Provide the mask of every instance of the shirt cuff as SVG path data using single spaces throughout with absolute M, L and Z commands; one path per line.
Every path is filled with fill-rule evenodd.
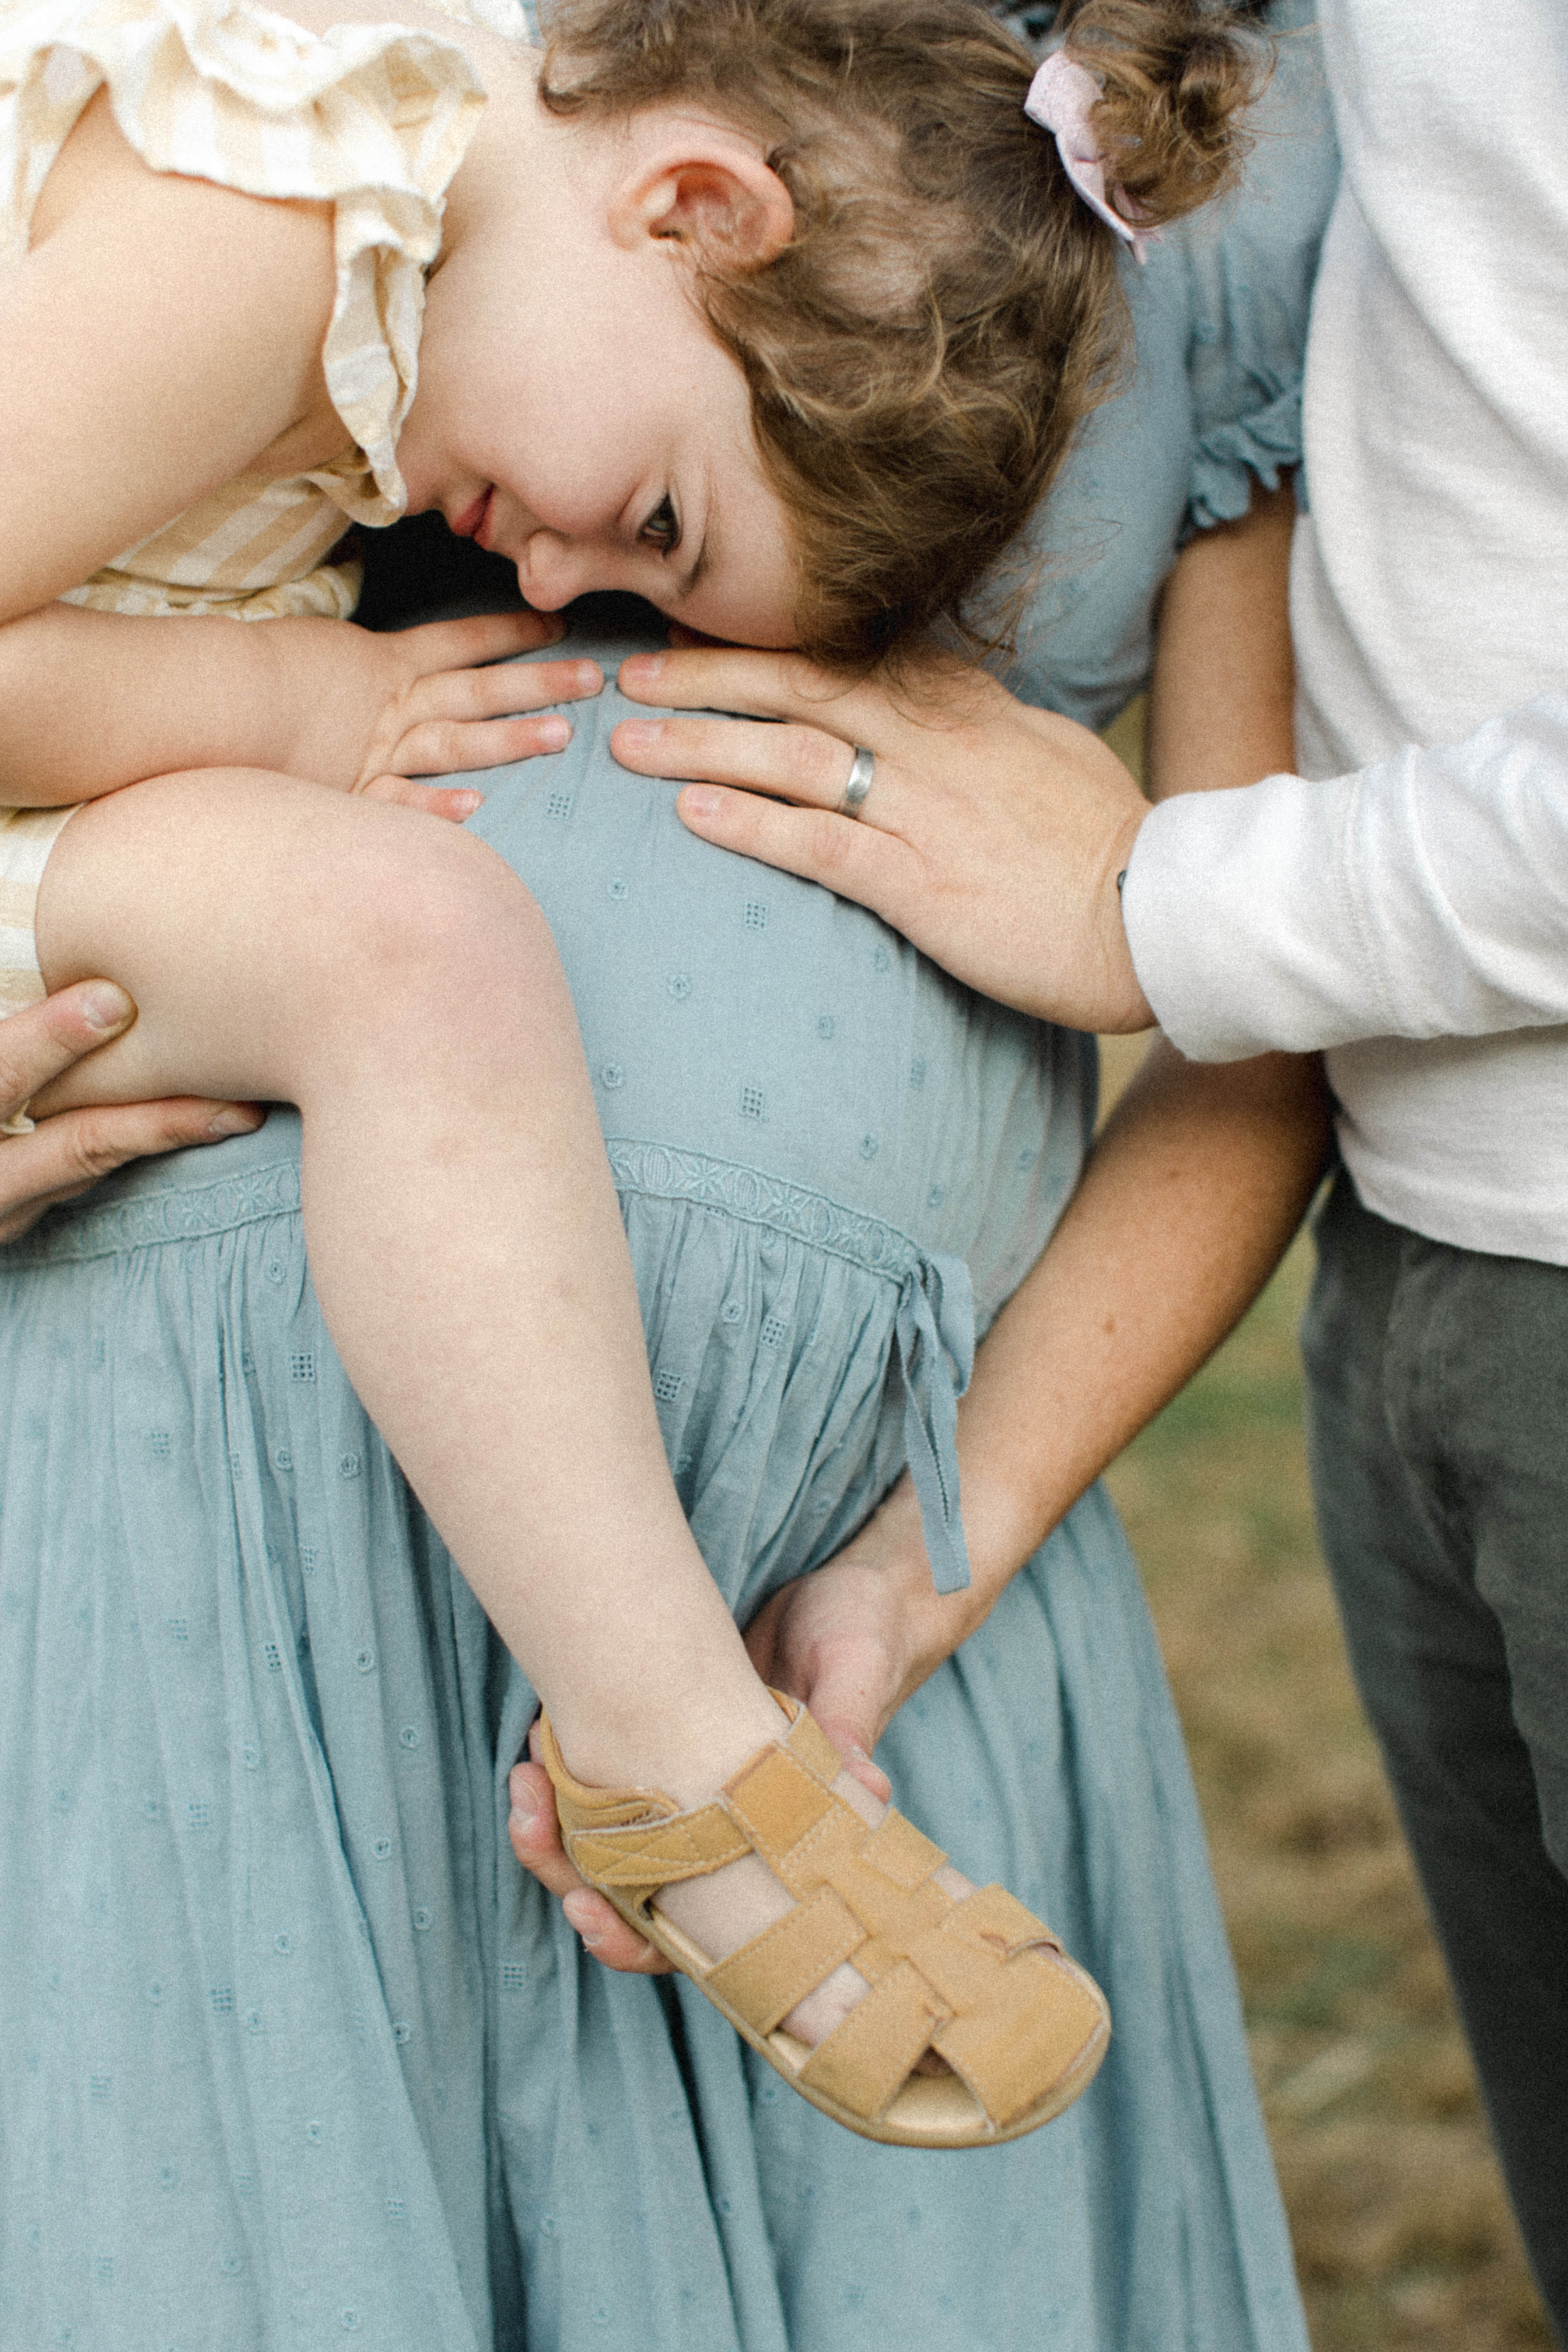
M 1141 826 L 1121 890 L 1123 918 L 1137 977 L 1162 1028 L 1182 1053 L 1195 1061 L 1225 1063 L 1273 1050 L 1310 1051 L 1393 1028 L 1379 971 L 1342 877 L 1341 845 L 1355 777 L 1323 784 L 1281 774 L 1247 788 L 1182 794 L 1158 805 Z

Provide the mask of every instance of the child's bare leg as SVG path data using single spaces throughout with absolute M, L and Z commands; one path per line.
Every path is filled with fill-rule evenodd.
M 781 1727 L 679 1511 L 658 1436 L 631 1271 L 568 993 L 544 920 L 525 889 L 487 846 L 437 820 L 240 770 L 162 778 L 89 805 L 71 820 L 46 872 L 39 913 L 39 950 L 49 987 L 100 971 L 121 981 L 142 1008 L 134 1029 L 64 1081 L 58 1100 L 126 1100 L 186 1091 L 296 1101 L 303 1113 L 305 1227 L 318 1294 L 347 1371 L 493 1621 L 543 1698 L 574 1770 L 598 1784 L 654 1783 L 688 1804 L 704 1799 Z M 716 1956 L 780 1915 L 789 1899 L 756 1861 L 671 1892 L 668 1908 Z

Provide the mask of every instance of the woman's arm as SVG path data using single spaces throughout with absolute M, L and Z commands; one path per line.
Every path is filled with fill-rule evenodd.
M 901 1487 L 825 1574 L 843 1590 L 807 1577 L 775 1599 L 757 1642 L 774 1636 L 772 1665 L 837 1737 L 868 1749 L 897 1706 L 982 1622 L 1013 1575 L 1093 1480 L 1205 1360 L 1261 1290 L 1300 1223 L 1322 1168 L 1330 1136 L 1326 1091 L 1317 1058 L 1275 1055 L 1220 1066 L 1187 1063 L 1161 1037 L 1106 1126 L 1051 1243 L 978 1350 L 974 1380 L 960 1408 L 959 1455 L 973 1580 L 967 1592 L 943 1598 L 932 1591 L 911 1497 Z M 1247 782 L 1292 763 L 1292 670 L 1286 596 L 1293 497 L 1258 491 L 1247 519 L 1195 538 L 1177 561 L 1162 601 L 1147 738 L 1152 796 Z
M 1298 1225 L 1321 1173 L 1327 1136 L 1326 1103 L 1316 1063 L 1279 1055 L 1220 1069 L 1187 1064 L 1159 1040 L 1100 1137 L 1079 1189 L 1047 1249 L 978 1350 L 974 1379 L 960 1407 L 958 1447 L 973 1581 L 966 1592 L 942 1597 L 932 1591 L 916 1505 L 906 1480 L 834 1562 L 774 1596 L 752 1634 L 758 1666 L 806 1701 L 844 1749 L 868 1751 L 897 1708 L 984 1619 L 1013 1576 L 1085 1489 L 1210 1355 L 1261 1289 Z

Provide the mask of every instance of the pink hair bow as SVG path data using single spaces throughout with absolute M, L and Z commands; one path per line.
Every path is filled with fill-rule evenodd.
M 1024 104 L 1025 113 L 1040 127 L 1055 134 L 1058 154 L 1070 182 L 1088 206 L 1130 246 L 1136 260 L 1142 265 L 1158 233 L 1116 209 L 1111 199 L 1122 193 L 1116 188 L 1107 193 L 1101 152 L 1089 121 L 1089 111 L 1102 93 L 1092 74 L 1058 49 L 1047 58 L 1036 73 Z

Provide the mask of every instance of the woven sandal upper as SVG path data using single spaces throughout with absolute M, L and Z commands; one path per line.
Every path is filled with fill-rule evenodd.
M 891 1810 L 874 1831 L 826 1785 L 842 1767 L 837 1752 L 802 1706 L 785 1738 L 742 1768 L 714 1803 L 683 1813 L 658 1792 L 591 1790 L 572 1780 L 546 1727 L 544 1739 L 567 1851 L 582 1874 L 637 1916 L 662 1885 L 714 1871 L 752 1850 L 798 1898 L 796 1908 L 700 1977 L 701 1985 L 763 2037 L 839 1964 L 848 1960 L 872 1988 L 804 2064 L 800 2081 L 868 2122 L 881 2116 L 927 2048 L 934 2047 L 968 2085 L 993 2125 L 1000 2128 L 1047 2095 L 1103 2027 L 1103 2010 L 1086 1984 L 1042 1962 L 1039 1949 L 1061 1950 L 1050 1930 L 1000 1885 L 986 1886 L 957 1904 L 932 1880 L 947 1856 L 913 1825 Z

